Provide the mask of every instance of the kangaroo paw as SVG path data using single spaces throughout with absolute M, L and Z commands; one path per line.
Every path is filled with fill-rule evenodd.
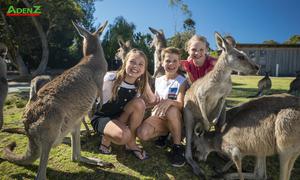
M 81 157 L 80 160 L 80 162 L 86 163 L 88 164 L 95 165 L 106 168 L 114 168 L 115 166 L 111 163 L 105 162 L 100 159 L 94 158 Z

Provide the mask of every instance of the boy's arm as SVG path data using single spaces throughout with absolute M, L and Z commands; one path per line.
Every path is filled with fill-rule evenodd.
M 177 107 L 180 109 L 184 108 L 183 107 L 184 102 L 184 98 L 186 90 L 187 84 L 188 83 L 187 80 L 183 82 L 180 87 L 179 92 L 177 96 L 177 97 L 176 101 L 178 102 Z

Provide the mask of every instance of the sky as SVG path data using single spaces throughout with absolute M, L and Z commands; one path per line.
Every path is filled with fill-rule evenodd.
M 215 49 L 214 31 L 216 31 L 224 35 L 229 34 L 233 36 L 238 43 L 261 43 L 266 40 L 274 40 L 281 43 L 287 40 L 293 35 L 297 34 L 300 35 L 300 0 L 182 0 L 187 5 L 192 13 L 192 18 L 196 23 L 196 34 L 202 35 L 206 37 L 211 45 L 211 48 Z M 113 24 L 116 17 L 123 16 L 127 22 L 135 24 L 136 28 L 136 32 L 150 33 L 148 27 L 152 27 L 156 29 L 161 29 L 164 31 L 166 38 L 170 38 L 177 32 L 183 32 L 183 22 L 187 17 L 178 8 L 170 7 L 167 0 L 102 0 L 95 3 L 96 9 L 94 15 L 96 19 L 95 24 L 98 25 L 108 19 L 109 24 Z

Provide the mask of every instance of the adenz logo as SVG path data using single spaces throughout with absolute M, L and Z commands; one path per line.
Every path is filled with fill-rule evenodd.
M 6 16 L 40 16 L 41 14 L 41 6 L 39 5 L 34 5 L 33 8 L 16 8 L 12 5 L 10 5 L 6 13 Z

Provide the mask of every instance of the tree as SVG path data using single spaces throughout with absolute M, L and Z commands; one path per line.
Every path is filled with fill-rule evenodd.
M 150 48 L 150 45 L 152 41 L 152 37 L 149 33 L 145 34 L 139 32 L 134 34 L 133 41 L 134 45 L 133 46 L 143 51 L 146 55 L 148 59 L 148 71 L 151 73 L 153 73 L 154 69 L 154 59 L 153 57 L 154 53 L 154 49 Z
M 40 63 L 38 67 L 33 73 L 32 75 L 35 76 L 39 74 L 42 74 L 45 70 L 47 66 L 48 60 L 49 50 L 48 45 L 48 41 L 45 33 L 43 29 L 43 28 L 39 22 L 36 17 L 32 16 L 31 19 L 39 35 L 41 41 L 42 47 L 42 55 Z M 22 1 L 27 8 L 32 8 L 32 7 L 27 0 L 22 0 Z
M 279 44 L 279 43 L 273 40 L 267 40 L 262 43 L 264 44 Z
M 25 33 L 22 37 L 21 35 L 20 41 L 15 37 L 18 37 L 18 34 L 15 29 L 15 24 L 22 25 L 20 26 L 24 25 L 23 28 L 25 28 L 29 25 L 24 21 L 25 19 L 23 21 L 19 21 L 19 19 L 17 18 L 6 18 L 3 12 L 5 10 L 4 7 L 8 7 L 8 4 L 5 2 L 1 2 L 0 5 L 3 9 L 3 11 L 0 11 L 1 18 L 0 27 L 0 41 L 7 45 L 8 49 L 8 57 L 13 65 L 19 68 L 20 75 L 24 76 L 28 74 L 28 72 L 22 57 L 20 53 L 21 48 L 20 50 L 19 42 L 24 42 L 21 40 L 26 39 L 26 35 Z M 11 2 L 11 5 L 16 5 L 19 3 L 17 2 Z M 22 28 L 20 28 L 16 30 L 20 30 Z
M 284 44 L 300 44 L 300 35 L 294 35 L 290 37 L 288 41 L 287 39 L 286 43 L 285 41 Z
M 108 62 L 110 71 L 113 67 L 113 61 L 115 57 L 116 52 L 119 47 L 118 40 L 121 39 L 124 41 L 128 41 L 127 40 L 131 41 L 133 47 L 143 51 L 146 55 L 149 61 L 149 65 L 148 69 L 151 73 L 153 70 L 153 58 L 154 50 L 150 48 L 150 45 L 152 41 L 152 37 L 149 33 L 145 34 L 143 34 L 140 32 L 135 33 L 135 25 L 132 23 L 127 22 L 121 15 L 114 20 L 114 23 L 108 26 L 108 29 L 103 38 L 102 44 L 105 54 L 105 56 Z
M 124 41 L 129 40 L 133 40 L 135 25 L 132 23 L 128 23 L 121 15 L 114 20 L 114 23 L 109 25 L 108 28 L 107 32 L 104 35 L 102 43 L 105 54 L 105 58 L 107 59 L 110 69 L 112 66 L 112 60 L 114 60 L 116 52 L 119 47 L 118 42 L 119 39 L 123 39 Z
M 196 31 L 195 27 L 196 23 L 195 22 L 192 18 L 189 18 L 185 20 L 183 26 L 184 30 L 187 31 L 192 32 L 190 33 L 195 33 Z
M 186 14 L 189 19 L 192 15 L 192 13 L 189 9 L 187 4 L 183 3 L 183 1 L 181 0 L 169 0 L 169 5 L 172 7 L 179 7 L 185 16 Z
M 175 10 L 174 17 L 174 22 L 175 20 L 174 27 L 174 32 L 177 33 L 177 21 L 178 19 L 176 15 L 177 13 L 175 12 L 179 9 L 180 9 L 182 13 L 186 16 L 187 16 L 187 19 L 190 19 L 192 17 L 192 13 L 189 9 L 187 4 L 183 3 L 183 1 L 181 0 L 169 0 L 168 3 L 169 1 L 169 6 Z
M 184 31 L 186 32 L 177 33 L 172 37 L 168 40 L 168 46 L 172 46 L 180 49 L 181 51 L 182 57 L 180 58 L 185 59 L 188 57 L 188 54 L 185 49 L 186 49 L 186 43 L 194 34 L 194 32 L 188 31 Z
M 0 7 L 8 7 L 8 5 L 12 5 L 15 7 L 30 7 L 34 5 L 38 5 L 42 6 L 42 14 L 37 17 L 5 17 L 1 10 L 1 15 L 0 32 L 0 41 L 2 41 L 9 46 L 10 57 L 14 65 L 19 69 L 20 75 L 27 75 L 28 73 L 25 64 L 29 65 L 33 68 L 38 68 L 32 73 L 35 75 L 43 73 L 47 66 L 54 67 L 63 67 L 63 68 L 71 66 L 78 62 L 82 50 L 78 48 L 81 46 L 81 38 L 75 32 L 71 22 L 71 20 L 82 22 L 88 29 L 92 29 L 93 15 L 95 8 L 93 8 L 95 0 L 76 0 L 58 1 L 54 0 L 50 2 L 46 1 L 20 0 L 22 1 L 13 1 L 9 4 L 5 1 L 0 3 Z M 74 41 L 74 38 L 80 40 L 80 41 Z M 79 58 L 74 59 L 75 56 Z M 48 57 L 50 61 L 48 64 Z

